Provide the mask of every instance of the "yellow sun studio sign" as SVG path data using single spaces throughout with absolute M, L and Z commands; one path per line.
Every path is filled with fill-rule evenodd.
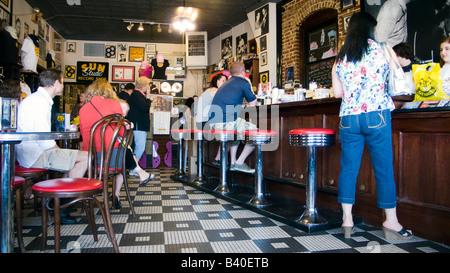
M 77 76 L 76 78 L 78 82 L 92 82 L 98 79 L 103 78 L 107 79 L 108 81 L 109 67 L 109 63 L 105 62 L 77 62 Z

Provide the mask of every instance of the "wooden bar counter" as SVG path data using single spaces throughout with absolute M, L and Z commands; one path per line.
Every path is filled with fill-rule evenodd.
M 392 111 L 392 123 L 395 179 L 397 187 L 398 207 L 398 219 L 407 229 L 411 229 L 417 236 L 445 244 L 450 246 L 450 111 L 433 111 L 421 111 L 407 112 L 403 110 Z M 263 152 L 264 162 L 263 175 L 267 182 L 267 191 L 299 201 L 305 201 L 305 183 L 307 179 L 307 167 L 306 148 L 289 146 L 289 130 L 312 127 L 329 128 L 336 130 L 336 145 L 317 149 L 317 179 L 318 183 L 317 206 L 339 211 L 341 206 L 337 202 L 338 181 L 340 168 L 339 111 L 341 100 L 334 98 L 322 99 L 278 104 L 266 106 L 259 106 L 257 110 L 267 110 L 268 118 L 258 118 L 258 126 L 279 131 L 279 142 L 276 150 Z M 381 227 L 383 220 L 383 213 L 376 205 L 376 184 L 371 164 L 369 151 L 366 147 L 363 155 L 356 188 L 356 203 L 353 211 L 354 215 L 362 218 L 365 223 Z M 217 151 L 217 142 L 208 142 L 208 149 L 204 149 L 204 163 L 212 162 Z M 247 174 L 235 173 L 235 183 L 252 186 L 253 179 L 249 179 Z M 270 128 L 274 123 L 271 119 L 271 112 L 278 121 L 277 128 Z M 249 156 L 247 162 L 250 166 L 254 166 L 253 156 Z M 276 111 L 272 111 L 271 107 L 277 107 L 279 114 L 275 115 Z

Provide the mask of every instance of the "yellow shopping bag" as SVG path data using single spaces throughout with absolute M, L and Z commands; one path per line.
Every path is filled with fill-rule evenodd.
M 414 80 L 416 87 L 416 92 L 414 101 L 438 100 L 445 99 L 450 97 L 443 92 L 443 86 L 442 81 L 440 77 L 440 63 L 429 63 L 427 64 L 417 64 L 412 66 L 413 70 L 413 74 Z

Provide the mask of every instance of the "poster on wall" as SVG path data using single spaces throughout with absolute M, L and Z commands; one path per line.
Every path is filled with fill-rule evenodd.
M 231 36 L 222 40 L 222 46 L 221 57 L 222 59 L 226 59 L 232 57 L 232 38 Z
M 108 80 L 109 67 L 109 63 L 105 62 L 77 62 L 77 68 L 76 70 L 77 76 L 76 78 L 78 82 L 84 82 L 89 83 L 102 78 Z
M 144 61 L 145 48 L 143 47 L 134 47 L 130 46 L 129 49 L 129 62 L 140 62 Z
M 11 0 L 0 0 L 0 7 L 1 7 L 6 11 L 9 13 L 11 13 L 11 7 L 12 5 Z
M 241 55 L 247 53 L 248 49 L 247 48 L 247 33 L 245 33 L 237 37 L 236 38 L 236 55 Z
M 113 69 L 112 74 L 112 80 L 115 81 L 134 82 L 135 78 L 135 67 L 133 66 L 113 66 L 112 69 Z
M 307 51 L 308 53 L 307 57 L 308 62 L 313 62 L 328 58 L 333 57 L 337 55 L 337 28 L 336 24 L 332 24 L 309 32 L 308 37 Z
M 414 55 L 423 61 L 430 61 L 439 62 L 440 59 L 439 52 L 440 41 L 450 35 L 450 6 L 447 1 L 435 1 L 425 0 L 405 1 L 409 2 L 406 6 L 397 4 L 398 1 L 388 0 L 361 0 L 363 10 L 373 15 L 377 20 L 376 39 L 380 41 L 386 41 L 389 45 L 394 46 L 402 41 L 408 43 L 413 50 Z M 392 29 L 398 34 L 394 35 L 390 34 L 388 29 Z M 393 28 L 387 22 L 398 22 Z M 400 37 L 396 40 L 395 36 Z
M 269 7 L 270 6 L 266 5 L 256 10 L 255 11 L 255 36 L 258 36 L 266 34 L 269 32 L 269 15 L 268 10 L 269 12 Z

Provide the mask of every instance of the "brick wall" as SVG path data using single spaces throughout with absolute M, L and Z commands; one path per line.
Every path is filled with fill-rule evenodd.
M 355 6 L 351 8 L 341 11 L 341 0 L 293 0 L 283 5 L 284 11 L 281 15 L 282 19 L 282 74 L 283 78 L 282 83 L 284 87 L 284 72 L 286 67 L 293 66 L 295 72 L 294 77 L 295 83 L 301 83 L 304 87 L 304 38 L 300 30 L 301 26 L 305 19 L 315 12 L 325 9 L 334 9 L 338 11 L 338 28 L 339 32 L 338 37 L 338 43 L 339 49 L 345 38 L 343 31 L 343 27 L 342 18 L 360 10 L 360 0 L 356 0 Z

